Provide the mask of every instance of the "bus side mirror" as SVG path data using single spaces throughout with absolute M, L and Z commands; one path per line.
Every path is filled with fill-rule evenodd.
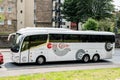
M 9 34 L 9 35 L 7 40 L 10 41 L 11 41 L 12 38 L 14 38 L 16 33 L 13 33 Z

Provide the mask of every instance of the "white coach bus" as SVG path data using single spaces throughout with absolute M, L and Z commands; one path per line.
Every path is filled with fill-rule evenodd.
M 12 61 L 16 63 L 31 63 L 35 62 L 39 64 L 42 64 L 46 62 L 61 61 L 67 61 L 76 60 L 85 62 L 89 62 L 91 60 L 95 62 L 99 61 L 101 59 L 108 59 L 112 58 L 112 54 L 114 54 L 115 40 L 115 34 L 111 32 L 107 32 L 91 31 L 76 31 L 67 29 L 59 28 L 24 28 L 9 36 L 10 39 L 13 39 L 11 50 L 12 57 Z M 12 38 L 13 36 L 14 34 L 14 38 Z

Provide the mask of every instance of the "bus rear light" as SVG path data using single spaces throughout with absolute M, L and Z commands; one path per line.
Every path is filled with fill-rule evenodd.
M 52 43 L 48 43 L 47 46 L 48 49 L 51 49 L 52 47 Z

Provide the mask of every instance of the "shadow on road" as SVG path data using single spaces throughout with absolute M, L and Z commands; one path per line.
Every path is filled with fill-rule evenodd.
M 12 63 L 14 62 L 5 63 L 4 66 L 7 70 L 17 70 L 20 69 L 18 70 L 27 69 L 31 69 L 44 68 L 49 68 L 62 67 L 70 67 L 81 66 L 85 66 L 98 65 L 98 66 L 101 65 L 106 65 L 111 64 L 113 63 L 107 60 L 101 60 L 98 62 L 93 62 L 91 61 L 87 63 L 83 63 L 82 61 L 69 61 L 55 62 L 48 62 L 42 65 L 40 65 L 33 63 L 22 64 Z

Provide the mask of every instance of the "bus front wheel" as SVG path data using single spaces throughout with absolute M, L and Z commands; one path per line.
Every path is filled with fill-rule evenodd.
M 45 57 L 41 56 L 39 56 L 36 61 L 37 64 L 41 64 L 40 65 L 45 63 Z
M 90 56 L 88 55 L 84 55 L 82 59 L 82 61 L 86 63 L 89 62 L 90 58 Z

